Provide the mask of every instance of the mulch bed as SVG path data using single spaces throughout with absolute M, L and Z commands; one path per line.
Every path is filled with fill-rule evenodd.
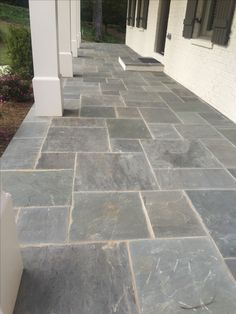
M 12 138 L 21 124 L 31 107 L 33 103 L 32 99 L 31 101 L 25 102 L 7 102 L 0 106 L 0 156 L 2 155 Z

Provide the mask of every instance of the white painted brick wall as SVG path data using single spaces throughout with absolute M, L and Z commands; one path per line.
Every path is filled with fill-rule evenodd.
M 236 122 L 236 13 L 233 20 L 232 31 L 230 37 L 230 41 L 227 47 L 213 45 L 210 49 L 205 47 L 194 45 L 193 42 L 201 43 L 198 39 L 192 40 L 183 38 L 182 34 L 183 28 L 183 22 L 185 15 L 187 0 L 172 0 L 171 3 L 168 27 L 168 33 L 171 33 L 172 39 L 166 41 L 166 48 L 164 57 L 154 52 L 158 10 L 158 0 L 150 0 L 147 30 L 141 31 L 135 27 L 133 28 L 128 27 L 126 41 L 127 45 L 142 55 L 155 57 L 165 65 L 165 72 L 177 81 L 189 89 L 218 110 Z

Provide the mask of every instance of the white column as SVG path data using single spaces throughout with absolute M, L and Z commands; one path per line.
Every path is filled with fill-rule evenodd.
M 77 57 L 78 56 L 78 52 L 77 35 L 77 0 L 71 0 L 71 45 L 72 53 L 73 57 Z
M 57 24 L 57 5 L 56 0 L 29 0 L 32 47 L 33 54 L 34 74 L 33 85 L 36 109 L 36 115 L 43 116 L 62 116 L 62 106 L 63 108 L 61 83 L 59 77 L 59 58 Z
M 77 0 L 77 47 L 80 48 L 81 42 L 81 0 Z
M 61 75 L 65 77 L 73 77 L 73 65 L 72 61 L 71 44 L 70 20 L 71 12 L 70 1 L 66 0 L 60 0 L 57 2 L 58 14 L 58 27 L 59 47 L 59 51 L 60 71 Z

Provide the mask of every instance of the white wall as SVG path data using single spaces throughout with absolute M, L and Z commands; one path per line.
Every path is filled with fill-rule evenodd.
M 234 121 L 236 123 L 236 14 L 235 14 L 231 31 L 230 41 L 227 47 L 212 45 L 208 42 L 203 42 L 199 39 L 186 39 L 182 37 L 183 23 L 187 2 L 187 0 L 172 0 L 171 3 L 169 20 L 167 33 L 171 33 L 172 38 L 166 42 L 165 56 L 163 57 L 154 52 L 156 29 L 158 10 L 158 0 L 151 0 L 150 3 L 148 19 L 148 28 L 144 31 L 134 28 L 127 27 L 127 45 L 143 56 L 152 56 L 156 58 L 165 65 L 165 72 L 177 81 L 186 87 Z

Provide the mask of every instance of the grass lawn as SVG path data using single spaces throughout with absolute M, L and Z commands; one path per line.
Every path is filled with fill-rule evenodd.
M 0 41 L 0 65 L 7 65 L 8 63 L 7 49 L 5 41 L 8 31 L 10 25 L 21 26 L 29 27 L 29 10 L 26 8 L 19 7 L 0 3 L 0 28 L 1 36 L 3 37 L 3 41 L 4 42 Z

